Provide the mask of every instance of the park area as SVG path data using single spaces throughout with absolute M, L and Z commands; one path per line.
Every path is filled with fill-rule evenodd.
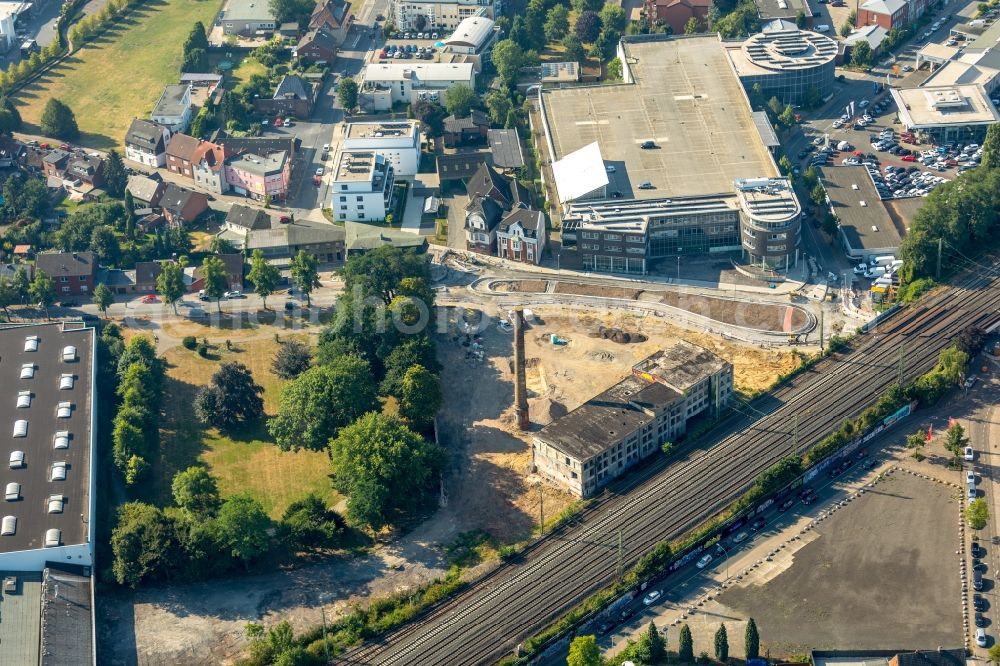
M 44 73 L 40 78 L 17 93 L 15 100 L 21 115 L 27 124 L 26 133 L 36 133 L 43 108 L 50 97 L 59 98 L 73 110 L 81 132 L 78 144 L 97 149 L 108 149 L 121 144 L 133 118 L 147 116 L 159 98 L 165 85 L 178 82 L 182 58 L 182 44 L 196 21 L 211 25 L 219 4 L 213 0 L 147 0 L 83 47 Z

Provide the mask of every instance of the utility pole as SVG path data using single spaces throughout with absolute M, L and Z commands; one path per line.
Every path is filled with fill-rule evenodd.
M 327 627 L 325 615 L 325 608 L 321 606 L 321 614 L 323 626 L 323 634 L 324 646 L 326 662 L 330 664 L 329 644 L 327 640 Z
M 618 531 L 617 550 L 617 576 L 618 580 L 621 580 L 623 573 L 623 533 L 621 527 Z
M 540 513 L 540 535 L 544 535 L 544 515 L 543 492 L 543 488 L 540 482 L 538 486 L 539 491 Z
M 796 413 L 793 417 L 792 449 L 792 455 L 795 455 L 797 453 L 798 445 L 798 416 Z
M 825 314 L 825 310 L 821 309 L 820 313 L 819 330 L 819 342 L 822 353 L 824 350 L 824 332 Z
M 899 358 L 898 377 L 897 382 L 900 387 L 904 386 L 903 385 L 903 378 L 905 363 L 905 345 L 901 345 L 900 349 Z
M 937 254 L 936 273 L 936 279 L 940 280 L 942 259 L 943 243 L 943 239 L 939 237 L 938 244 Z
M 718 419 L 720 415 L 721 411 L 721 398 L 720 394 L 721 388 L 721 378 L 717 377 L 715 383 L 715 418 Z

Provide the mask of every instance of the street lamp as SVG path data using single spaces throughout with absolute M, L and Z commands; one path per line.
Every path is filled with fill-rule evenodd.
M 729 554 L 727 548 L 723 547 L 720 541 L 716 546 L 723 551 L 726 561 L 726 581 L 729 577 Z

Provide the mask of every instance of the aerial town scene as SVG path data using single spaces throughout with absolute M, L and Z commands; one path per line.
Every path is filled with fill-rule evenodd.
M 0 26 L 0 383 L 9 379 L 0 524 L 0 666 L 691 666 L 1000 666 L 1000 0 L 2 0 Z

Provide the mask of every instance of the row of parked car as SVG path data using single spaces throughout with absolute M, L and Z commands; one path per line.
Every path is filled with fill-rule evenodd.
M 431 59 L 435 50 L 433 47 L 419 47 L 415 45 L 401 45 L 394 44 L 384 47 L 379 53 L 379 59 L 385 59 L 389 58 L 404 59 L 414 58 L 417 59 Z
M 439 32 L 398 32 L 393 36 L 397 39 L 421 39 L 419 40 L 428 39 L 439 39 Z
M 935 188 L 949 180 L 929 172 L 921 172 L 916 166 L 906 167 L 887 165 L 883 174 L 876 169 L 868 168 L 881 199 L 902 198 L 921 196 L 926 196 Z

